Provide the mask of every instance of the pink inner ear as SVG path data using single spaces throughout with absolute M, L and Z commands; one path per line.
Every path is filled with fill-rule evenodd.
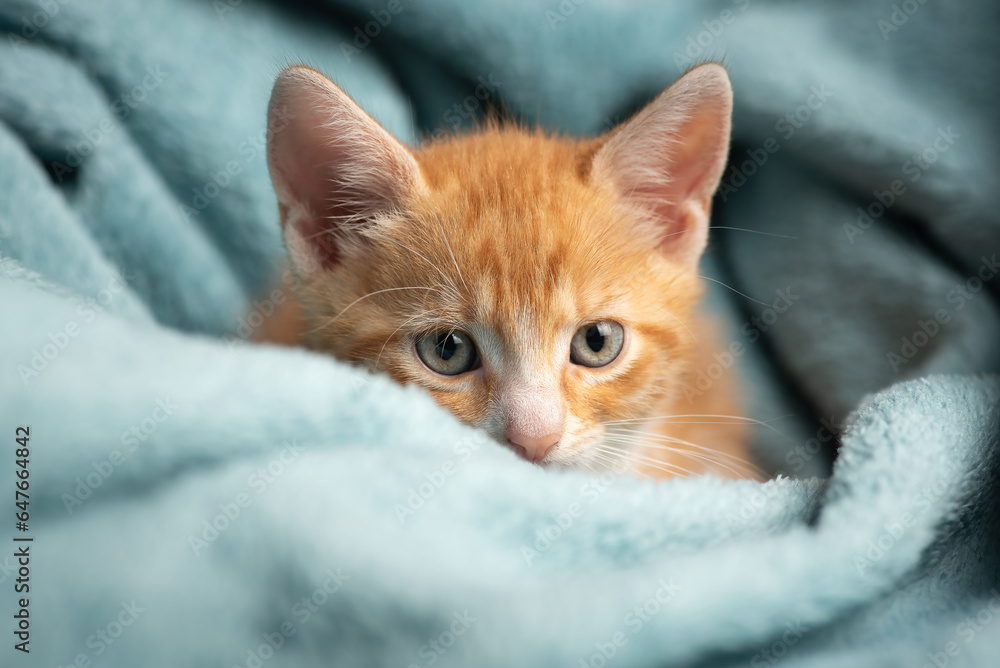
M 687 264 L 696 264 L 706 244 L 711 200 L 725 167 L 729 142 L 732 95 L 727 74 L 720 65 L 705 65 L 693 69 L 622 126 L 613 131 L 595 157 L 593 171 L 594 178 L 608 180 L 613 183 L 623 198 L 643 209 L 659 228 L 664 252 Z
M 320 224 L 324 218 L 308 215 L 304 215 L 297 218 L 297 222 L 290 226 L 287 222 L 290 218 L 285 204 L 279 204 L 279 211 L 286 242 L 293 257 L 297 254 L 301 256 L 303 262 L 315 262 L 323 269 L 329 269 L 336 265 L 340 258 L 338 247 L 337 228 L 333 225 L 325 227 Z
M 290 253 L 309 253 L 311 259 L 328 268 L 339 260 L 342 242 L 348 237 L 361 240 L 355 229 L 378 214 L 394 209 L 408 191 L 419 183 L 419 170 L 411 154 L 332 82 L 313 70 L 298 67 L 284 71 L 276 81 L 269 108 L 268 163 L 281 208 L 282 221 Z
M 298 118 L 279 131 L 271 133 L 269 156 L 273 180 L 281 202 L 282 226 L 292 225 L 295 229 L 286 233 L 295 233 L 325 269 L 332 267 L 339 259 L 338 238 L 341 234 L 338 223 L 357 213 L 343 205 L 343 198 L 337 196 L 336 171 L 335 166 L 343 163 L 346 157 L 337 145 L 325 146 L 321 122 L 311 108 L 306 118 Z

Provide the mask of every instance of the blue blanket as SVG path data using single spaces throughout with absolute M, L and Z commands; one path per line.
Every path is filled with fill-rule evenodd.
M 1 0 L 0 5 L 0 481 L 6 505 L 0 565 L 5 666 L 591 666 L 993 666 L 1000 651 L 1000 376 L 1000 256 L 997 11 L 992 3 L 889 2 L 808 4 L 744 0 L 673 3 L 521 0 L 480 6 L 457 0 L 330 0 L 326 2 Z M 698 61 L 724 60 L 735 87 L 734 148 L 715 207 L 708 304 L 742 352 L 719 363 L 738 365 L 755 418 L 754 449 L 777 478 L 767 483 L 695 478 L 665 482 L 539 470 L 456 422 L 424 394 L 305 351 L 246 343 L 283 297 L 277 211 L 264 160 L 264 117 L 271 81 L 284 64 L 305 61 L 330 75 L 405 142 L 467 125 L 492 97 L 518 118 L 562 131 L 594 134 L 610 127 Z

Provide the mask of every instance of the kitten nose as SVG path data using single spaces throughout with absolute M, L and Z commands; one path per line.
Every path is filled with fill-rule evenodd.
M 509 444 L 515 446 L 515 450 L 523 457 L 529 461 L 536 462 L 541 461 L 558 442 L 561 436 L 561 433 L 551 433 L 538 437 L 534 437 L 515 431 L 511 431 L 506 434 L 506 438 Z

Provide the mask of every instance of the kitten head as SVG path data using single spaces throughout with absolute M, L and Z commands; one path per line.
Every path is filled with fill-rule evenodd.
M 574 140 L 495 124 L 471 135 L 437 140 L 411 150 L 395 139 L 334 84 L 313 70 L 297 66 L 280 74 L 270 102 L 268 160 L 279 203 L 285 243 L 301 285 L 298 295 L 306 314 L 308 339 L 314 348 L 423 387 L 462 421 L 483 429 L 530 460 L 548 464 L 600 464 L 597 448 L 610 423 L 644 416 L 676 393 L 694 342 L 687 325 L 701 291 L 695 267 L 706 244 L 711 200 L 725 165 L 730 130 L 731 90 L 724 68 L 706 64 L 692 70 L 627 122 L 598 139 Z

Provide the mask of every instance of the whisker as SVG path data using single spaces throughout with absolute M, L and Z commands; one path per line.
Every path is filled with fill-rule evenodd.
M 599 450 L 591 453 L 593 459 L 609 468 L 619 463 L 620 458 L 611 456 L 606 453 L 603 453 Z
M 628 468 L 626 470 L 631 473 L 641 476 L 646 479 L 654 479 L 649 474 L 641 470 L 636 462 L 631 462 L 627 459 L 619 455 L 617 458 L 618 463 L 624 462 L 624 463 L 628 464 Z
M 448 275 L 434 263 L 430 261 L 427 257 L 406 245 L 390 237 L 383 237 L 387 240 L 412 253 L 423 260 L 440 274 L 444 279 L 452 290 L 452 296 L 457 298 L 459 295 L 457 287 Z
M 710 226 L 710 229 L 719 229 L 739 231 L 754 233 L 767 236 L 797 240 L 799 238 L 786 235 L 745 228 L 732 227 L 726 226 Z M 687 230 L 683 230 L 663 235 L 663 238 L 687 233 Z
M 743 477 L 748 469 L 763 477 L 765 473 L 751 461 L 728 453 L 716 450 L 680 439 L 661 437 L 656 440 L 663 440 L 669 443 L 676 443 L 695 448 L 704 452 L 695 452 L 661 443 L 653 443 L 639 439 L 631 440 L 629 436 L 621 436 L 616 441 L 623 444 L 633 444 L 643 448 L 666 451 L 704 462 L 724 469 L 739 477 Z M 648 436 L 661 436 L 659 435 L 644 435 Z
M 739 477 L 741 473 L 723 463 L 706 456 L 676 448 L 672 448 L 668 446 L 660 446 L 653 449 L 660 449 L 687 456 L 692 459 L 708 464 L 710 468 L 722 468 Z M 688 475 L 695 475 L 690 470 L 673 463 L 664 461 L 648 455 L 644 455 L 637 453 L 631 453 L 633 457 L 640 459 L 647 463 L 653 462 L 675 467 Z M 622 445 L 638 445 L 641 447 L 648 445 L 638 441 L 632 441 L 617 439 L 615 441 Z M 613 445 L 608 448 L 616 449 Z
M 614 426 L 624 424 L 661 421 L 670 424 L 683 424 L 683 422 L 672 422 L 672 418 L 720 418 L 743 421 L 741 422 L 722 422 L 718 424 L 752 424 L 760 426 L 771 431 L 787 441 L 792 442 L 790 438 L 769 423 L 792 416 L 793 414 L 777 417 L 767 421 L 763 421 L 743 416 L 708 414 L 683 414 L 675 415 L 643 417 L 601 422 L 600 424 L 606 426 Z
M 769 306 L 771 305 L 751 297 L 739 291 L 725 283 L 716 279 L 698 274 L 698 277 L 704 280 L 710 281 L 728 289 L 744 298 L 763 306 Z M 644 272 L 637 272 L 623 276 L 622 278 L 628 278 L 634 276 L 647 275 L 665 273 L 673 273 L 669 271 L 648 271 Z
M 409 318 L 393 331 L 385 340 L 381 347 L 374 366 L 377 369 L 382 355 L 387 344 L 398 331 L 414 320 L 425 316 L 429 313 L 433 313 L 441 309 L 430 309 Z
M 765 306 L 769 306 L 771 305 L 751 297 L 745 294 L 723 282 L 713 278 L 704 276 L 699 274 L 699 278 L 715 283 L 730 290 L 735 293 L 757 304 Z
M 690 475 L 695 475 L 689 469 L 673 463 L 655 459 L 647 456 L 642 455 L 609 445 L 602 445 L 606 452 L 614 453 L 624 459 L 632 461 L 643 466 L 673 474 Z
M 457 273 L 467 291 L 469 290 L 469 286 L 465 280 L 457 261 L 456 257 L 442 223 L 435 210 L 431 205 L 426 193 L 423 194 L 428 207 L 431 211 L 436 219 L 437 225 L 451 257 Z
M 798 240 L 797 237 L 751 229 L 725 226 L 711 226 L 710 229 L 719 229 L 739 231 L 752 233 L 779 238 L 794 240 Z
M 701 445 L 668 435 L 655 433 L 644 432 L 636 430 L 623 430 L 623 432 L 617 432 L 613 435 L 633 435 L 637 437 L 677 443 L 693 447 L 715 456 L 728 459 L 734 463 L 736 463 L 753 466 L 751 461 L 733 454 Z M 651 448 L 653 444 L 649 444 Z
M 386 288 L 368 293 L 356 299 L 334 316 L 308 333 L 314 333 L 331 325 L 349 309 L 361 301 L 370 297 L 380 294 L 388 292 L 406 290 L 422 290 L 443 293 L 443 291 L 437 288 L 424 286 L 409 286 L 405 287 L 400 287 Z
M 703 455 L 689 451 L 664 445 L 650 444 L 644 443 L 640 441 L 633 441 L 622 439 L 609 439 L 610 442 L 625 446 L 637 447 L 643 449 L 648 447 L 654 450 L 661 450 L 679 455 L 688 457 L 690 459 L 701 462 L 708 465 L 713 468 L 721 467 L 738 476 L 739 474 L 736 470 L 724 463 Z M 666 462 L 654 456 L 635 453 L 634 456 L 649 461 L 662 462 L 666 464 L 681 467 L 671 462 Z M 685 470 L 689 474 L 692 472 Z
M 631 429 L 623 429 L 612 433 L 624 435 L 627 434 L 657 440 L 667 440 L 703 450 L 721 456 L 726 457 L 744 464 L 751 464 L 750 461 L 732 454 L 716 449 L 690 442 L 672 435 Z
M 703 349 L 698 338 L 693 332 L 686 324 L 686 323 L 677 316 L 671 312 L 657 305 L 654 305 L 658 310 L 672 317 L 680 323 L 690 335 L 692 339 L 695 343 L 698 348 Z
M 638 452 L 631 446 L 641 445 L 641 443 L 625 439 L 612 437 L 603 441 L 599 448 L 599 450 L 625 460 L 652 462 L 675 467 L 685 472 L 689 473 L 691 472 L 675 463 L 662 460 L 655 457 Z M 616 445 L 621 446 L 626 447 L 616 447 Z

